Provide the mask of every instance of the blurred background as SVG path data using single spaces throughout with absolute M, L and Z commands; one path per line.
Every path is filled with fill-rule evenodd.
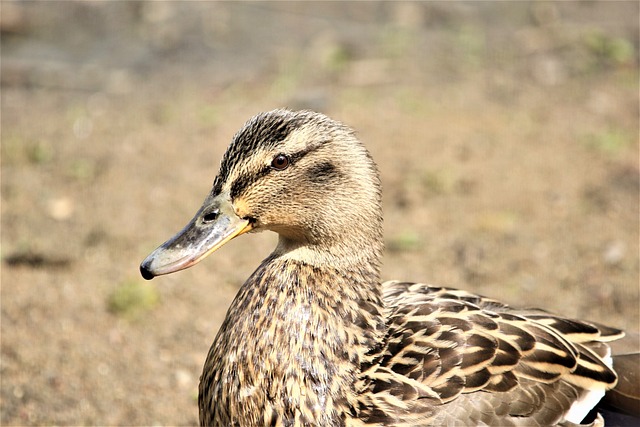
M 520 306 L 535 306 L 637 332 L 639 320 L 639 145 L 638 2 L 172 2 L 1 1 L 1 188 L 2 192 L 0 420 L 4 425 L 188 425 L 197 423 L 197 383 L 206 354 L 235 291 L 276 243 L 274 234 L 243 236 L 192 269 L 146 283 L 137 273 L 140 260 L 190 220 L 211 187 L 221 156 L 234 133 L 255 113 L 279 107 L 315 109 L 351 125 L 371 151 L 381 170 L 384 192 L 386 254 L 382 278 L 420 281 L 464 288 Z

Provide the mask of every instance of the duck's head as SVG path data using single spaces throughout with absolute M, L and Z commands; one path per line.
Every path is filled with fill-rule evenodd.
M 367 151 L 349 128 L 321 114 L 307 111 L 298 112 L 276 110 L 260 114 L 249 120 L 234 137 L 222 160 L 219 173 L 208 196 L 192 220 L 180 232 L 149 255 L 139 266 L 143 277 L 149 279 L 190 267 L 235 237 L 251 231 L 270 230 L 280 234 L 277 255 L 297 258 L 311 264 L 326 264 L 334 266 L 362 263 L 370 263 L 377 267 L 382 245 L 382 222 L 379 179 L 376 167 Z

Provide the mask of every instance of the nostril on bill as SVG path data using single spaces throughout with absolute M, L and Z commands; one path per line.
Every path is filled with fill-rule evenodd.
M 218 217 L 220 213 L 220 210 L 218 209 L 214 209 L 214 210 L 206 214 L 202 217 L 203 222 L 205 223 L 209 223 L 215 221 Z

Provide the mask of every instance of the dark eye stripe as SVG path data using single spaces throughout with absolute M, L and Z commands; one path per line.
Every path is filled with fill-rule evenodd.
M 290 155 L 289 156 L 291 163 L 294 163 L 302 158 L 308 154 L 317 150 L 321 148 L 324 144 L 324 142 L 313 145 L 312 145 L 304 149 L 294 153 Z
M 246 190 L 246 188 L 263 177 L 269 174 L 272 169 L 270 165 L 264 167 L 256 173 L 249 173 L 241 175 L 233 182 L 231 186 L 230 193 L 231 200 L 233 200 L 239 195 Z
M 307 176 L 310 181 L 319 184 L 327 184 L 341 177 L 342 174 L 336 169 L 335 165 L 328 161 L 324 161 L 313 165 L 306 171 Z
M 242 174 L 232 183 L 230 191 L 230 196 L 232 200 L 241 194 L 251 185 L 273 171 L 271 164 L 269 164 L 258 171 L 253 173 Z M 289 166 L 290 167 L 305 156 L 310 153 L 320 148 L 324 144 L 317 144 L 294 153 L 288 156 L 290 161 Z

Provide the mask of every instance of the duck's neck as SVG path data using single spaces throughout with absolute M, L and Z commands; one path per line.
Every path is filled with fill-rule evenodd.
M 305 420 L 313 425 L 336 425 L 353 413 L 356 403 L 358 374 L 385 331 L 382 309 L 376 248 L 370 248 L 372 259 L 367 259 L 366 253 L 352 259 L 351 265 L 332 266 L 318 262 L 320 258 L 303 255 L 312 262 L 302 262 L 294 253 L 277 251 L 267 258 L 240 290 L 230 308 L 207 358 L 200 387 L 201 422 L 228 425 L 236 422 L 241 425 L 276 424 Z

